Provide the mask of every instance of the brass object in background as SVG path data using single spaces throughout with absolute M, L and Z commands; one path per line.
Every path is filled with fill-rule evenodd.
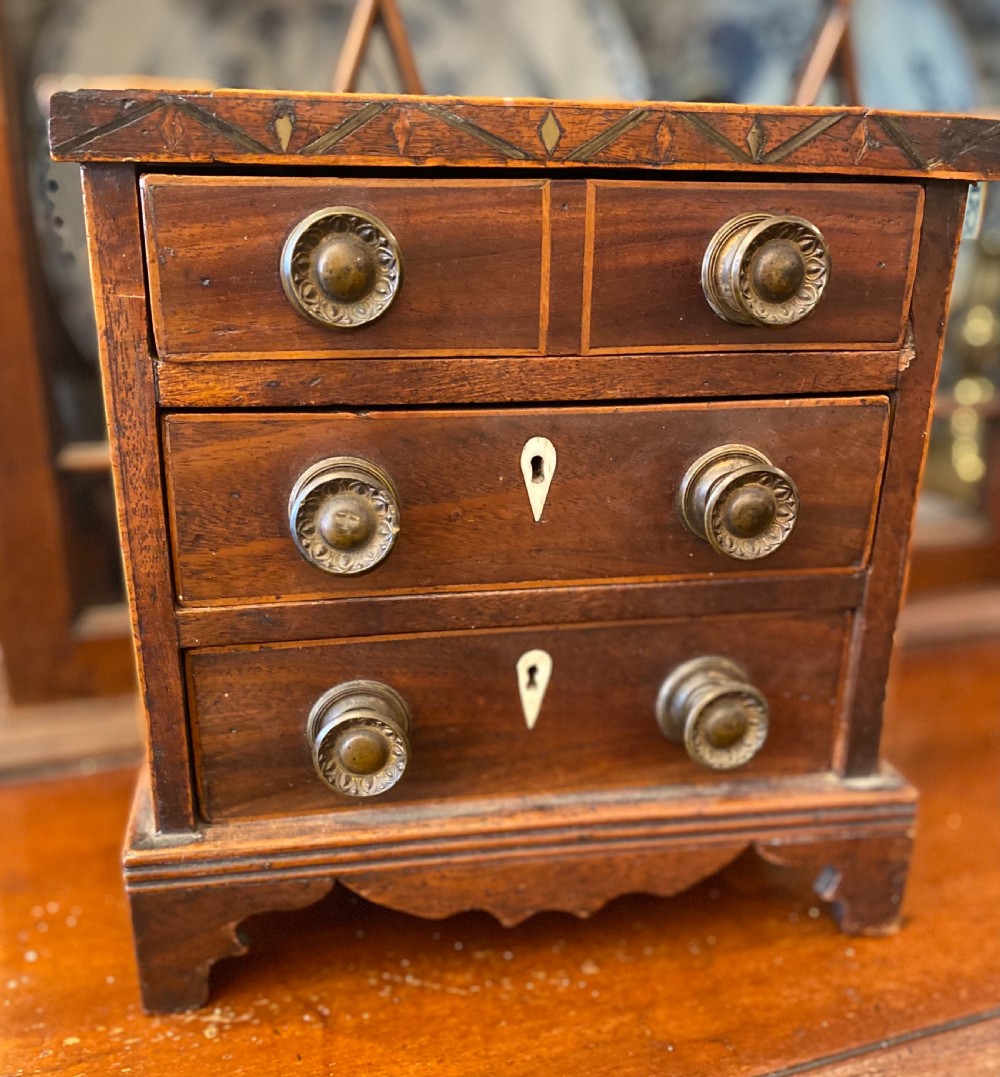
M 394 236 L 384 223 L 374 216 L 352 207 L 338 206 L 317 211 L 300 222 L 287 237 L 281 256 L 281 280 L 288 299 L 299 312 L 319 324 L 341 328 L 356 328 L 375 320 L 387 310 L 398 291 L 401 275 L 400 252 Z
M 324 459 L 311 466 L 296 481 L 289 498 L 289 524 L 292 536 L 302 556 L 317 567 L 336 575 L 355 575 L 373 568 L 389 554 L 399 530 L 399 506 L 394 486 L 387 473 L 369 461 L 347 456 Z
M 733 218 L 720 228 L 709 243 L 702 263 L 702 287 L 709 305 L 723 319 L 734 323 L 776 328 L 793 325 L 807 316 L 818 304 L 830 275 L 830 258 L 824 238 L 817 228 L 800 217 L 750 213 Z
M 408 732 L 410 720 L 409 709 L 400 695 L 389 686 L 376 681 L 357 680 L 343 683 L 331 689 L 316 701 L 309 716 L 307 730 L 316 769 L 321 778 L 336 791 L 355 797 L 375 796 L 388 790 L 397 783 L 405 771 L 409 754 Z
M 767 457 L 752 447 L 736 444 L 721 446 L 702 456 L 689 468 L 682 481 L 678 498 L 678 506 L 683 522 L 697 536 L 706 540 L 718 552 L 737 560 L 755 560 L 771 554 L 785 542 L 795 525 L 799 507 L 799 495 L 793 480 L 784 472 L 771 464 Z
M 766 740 L 769 722 L 768 704 L 762 694 L 748 682 L 746 672 L 734 662 L 719 655 L 693 659 L 676 668 L 661 686 L 656 705 L 656 717 L 661 730 L 666 738 L 682 743 L 692 760 L 712 769 L 725 770 L 743 765 L 755 756 Z

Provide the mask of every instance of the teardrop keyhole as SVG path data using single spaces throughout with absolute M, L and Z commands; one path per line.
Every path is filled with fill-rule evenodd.
M 552 672 L 552 658 L 546 651 L 539 649 L 532 649 L 521 655 L 516 664 L 516 682 L 525 721 L 529 730 L 533 729 L 538 718 L 546 693 Z
M 557 455 L 555 447 L 549 439 L 541 436 L 535 436 L 526 441 L 521 451 L 520 460 L 520 470 L 529 500 L 533 518 L 536 523 L 540 521 L 553 479 L 557 463 Z

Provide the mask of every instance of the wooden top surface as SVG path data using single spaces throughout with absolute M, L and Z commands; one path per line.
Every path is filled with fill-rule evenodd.
M 303 911 L 257 917 L 247 924 L 251 954 L 216 967 L 209 1007 L 190 1014 L 148 1017 L 141 1014 L 118 857 L 133 777 L 129 772 L 0 788 L 0 1073 L 35 1077 L 323 1074 L 457 1077 L 551 1073 L 564 1077 L 792 1077 L 996 1077 L 1000 1061 L 1000 641 L 901 653 L 887 726 L 887 754 L 922 791 L 915 854 L 901 933 L 883 940 L 842 937 L 803 879 L 747 858 L 673 899 L 625 896 L 584 922 L 563 914 L 543 914 L 509 930 L 479 912 L 429 922 L 372 906 L 341 891 Z
M 571 166 L 782 173 L 819 173 L 974 179 L 1000 176 L 1000 122 L 991 119 L 844 108 L 833 109 L 682 103 L 585 103 L 539 100 L 289 93 L 221 90 L 212 92 L 96 91 L 54 94 L 51 105 L 50 137 L 56 160 L 287 166 L 402 166 L 427 165 L 536 168 Z

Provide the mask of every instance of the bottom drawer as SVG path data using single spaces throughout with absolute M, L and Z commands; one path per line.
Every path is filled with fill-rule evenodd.
M 849 612 L 767 614 L 476 632 L 200 650 L 188 654 L 195 756 L 203 816 L 213 820 L 376 807 L 380 804 L 512 795 L 537 800 L 551 794 L 657 785 L 715 783 L 828 770 L 837 733 L 842 671 L 850 617 Z M 683 744 L 665 738 L 657 721 L 657 700 L 665 680 L 679 666 L 701 656 L 721 656 L 741 666 L 747 682 L 762 694 L 770 711 L 767 738 L 754 757 L 734 770 L 718 771 L 691 760 Z M 314 742 L 337 706 L 318 714 L 311 737 L 307 727 L 316 702 L 336 686 L 360 679 L 386 684 L 405 701 L 408 717 L 405 771 L 393 787 L 377 796 L 347 795 L 330 787 L 314 766 Z M 337 757 L 354 763 L 372 750 L 362 734 Z M 726 715 L 722 713 L 713 739 L 726 738 Z M 679 708 L 678 721 L 694 712 Z

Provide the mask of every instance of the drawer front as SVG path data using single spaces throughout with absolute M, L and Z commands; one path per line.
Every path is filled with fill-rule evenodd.
M 643 786 L 716 783 L 829 769 L 838 730 L 838 704 L 850 614 L 842 613 L 701 618 L 663 622 L 469 633 L 190 652 L 188 658 L 197 772 L 203 813 L 212 820 L 283 813 L 354 810 L 386 803 L 511 795 L 547 797 L 562 792 Z M 409 763 L 396 785 L 377 797 L 348 796 L 329 787 L 316 773 L 306 724 L 314 703 L 334 686 L 359 679 L 380 682 L 394 689 L 409 707 Z M 691 760 L 682 745 L 662 736 L 654 712 L 662 683 L 679 664 L 710 654 L 735 661 L 768 702 L 771 725 L 765 742 L 753 759 L 734 771 L 717 772 Z M 540 649 L 551 659 L 551 670 L 533 728 L 528 728 L 518 683 L 531 673 L 518 660 Z
M 585 287 L 584 347 L 591 352 L 647 351 L 683 347 L 852 347 L 893 345 L 901 340 L 915 265 L 915 249 L 923 197 L 920 186 L 861 184 L 715 184 L 641 183 L 593 181 L 590 190 L 591 231 Z M 778 328 L 731 324 L 715 313 L 706 300 L 701 283 L 702 261 L 715 233 L 731 219 L 750 213 L 803 218 L 818 228 L 826 242 L 831 263 L 826 287 L 815 308 L 799 322 Z
M 472 353 L 540 353 L 545 347 L 548 283 L 548 183 L 544 181 L 463 181 L 445 180 L 219 179 L 153 176 L 143 179 L 143 193 L 154 332 L 159 355 L 178 357 L 212 354 L 322 356 Z M 305 218 L 329 207 L 352 207 L 381 221 L 396 240 L 400 270 L 398 291 L 385 312 L 367 324 L 351 327 L 316 324 L 296 310 L 283 288 L 281 262 L 286 239 Z
M 538 584 L 858 567 L 867 556 L 888 430 L 888 401 L 882 397 L 796 402 L 701 404 L 641 407 L 346 414 L 169 415 L 164 421 L 169 503 L 179 600 L 190 604 L 327 597 L 527 583 Z M 739 560 L 720 552 L 685 526 L 678 508 L 678 493 L 685 476 L 699 458 L 733 442 L 753 448 L 790 477 L 798 489 L 798 520 L 782 545 L 761 559 Z M 291 537 L 288 500 L 301 476 L 321 461 L 342 458 L 366 461 L 391 482 L 398 510 L 398 533 L 385 558 L 360 575 L 334 574 L 307 561 Z M 548 489 L 543 506 L 529 498 L 531 488 Z M 536 449 L 542 437 L 553 451 Z

